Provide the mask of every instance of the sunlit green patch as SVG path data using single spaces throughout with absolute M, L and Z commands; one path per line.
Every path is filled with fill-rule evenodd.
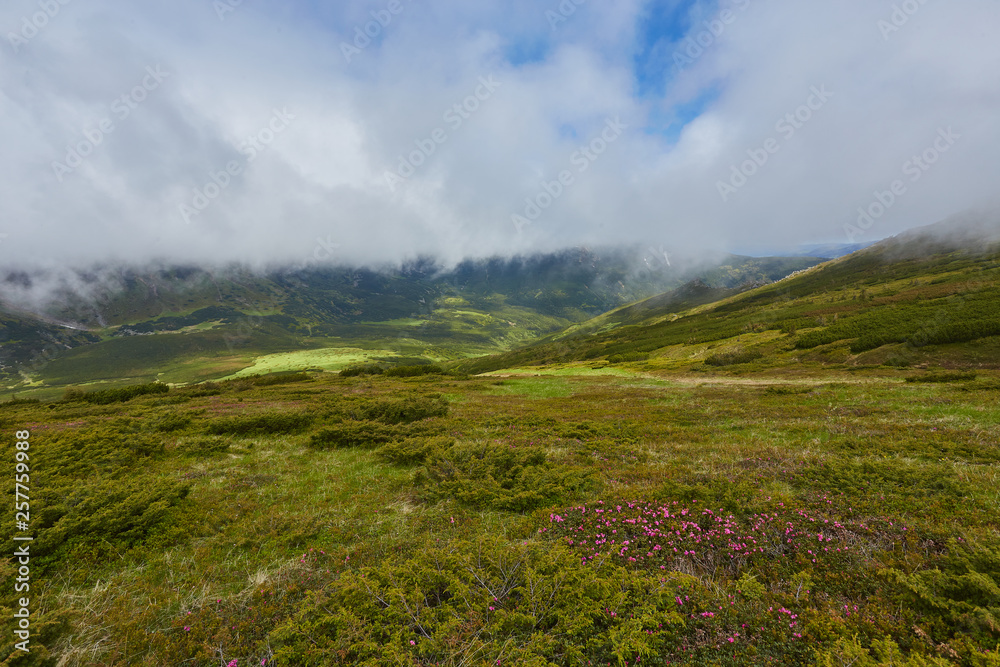
M 561 378 L 535 378 L 513 377 L 499 380 L 493 383 L 491 389 L 493 393 L 501 395 L 513 395 L 524 396 L 537 399 L 552 398 L 565 398 L 574 395 L 574 387 L 569 380 Z
M 353 348 L 325 348 L 321 349 L 274 354 L 256 358 L 252 365 L 222 379 L 230 379 L 270 373 L 308 369 L 320 369 L 328 371 L 339 371 L 352 365 L 364 363 L 379 358 L 392 358 L 396 354 L 391 350 L 365 350 Z

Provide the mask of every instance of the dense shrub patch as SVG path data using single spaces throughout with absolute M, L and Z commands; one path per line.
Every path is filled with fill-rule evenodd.
M 721 367 L 749 363 L 761 359 L 764 355 L 760 352 L 748 350 L 736 350 L 732 351 L 711 355 L 704 362 L 708 365 Z
M 310 437 L 310 447 L 317 449 L 330 449 L 355 448 L 372 449 L 392 440 L 399 435 L 399 430 L 381 423 L 366 421 L 347 421 L 323 429 Z
M 347 420 L 322 429 L 310 437 L 309 447 L 320 450 L 349 448 L 374 449 L 391 442 L 411 438 L 424 438 L 440 434 L 440 426 L 430 422 L 406 424 L 389 425 L 379 422 L 360 420 Z
M 35 537 L 31 551 L 42 558 L 33 562 L 40 566 L 55 563 L 57 555 L 81 549 L 86 550 L 100 544 L 110 544 L 125 548 L 140 543 L 158 529 L 187 495 L 190 486 L 173 480 L 145 478 L 134 473 L 151 457 L 159 457 L 165 450 L 159 437 L 138 430 L 135 421 L 117 420 L 106 426 L 48 436 L 31 450 L 32 472 L 31 527 Z
M 383 364 L 359 364 L 341 370 L 339 374 L 342 377 L 354 377 L 370 375 L 382 375 L 399 378 L 419 377 L 427 375 L 446 374 L 443 368 L 434 364 L 428 364 L 393 366 L 387 366 Z
M 181 454 L 196 456 L 209 456 L 223 454 L 229 451 L 231 444 L 227 440 L 217 437 L 197 437 L 181 440 L 176 447 L 176 451 Z
M 213 435 L 234 435 L 245 437 L 279 434 L 302 433 L 312 424 L 313 417 L 307 414 L 297 413 L 265 413 L 263 414 L 219 419 L 212 422 L 206 427 L 206 432 Z
M 35 399 L 28 399 L 13 397 L 8 400 L 0 402 L 0 408 L 14 407 L 18 406 L 39 404 L 41 400 Z
M 377 454 L 380 459 L 388 463 L 399 465 L 415 465 L 424 463 L 429 455 L 437 451 L 447 450 L 455 444 L 455 439 L 443 436 L 435 437 L 419 437 L 393 441 L 379 448 Z
M 924 375 L 907 377 L 906 383 L 947 383 L 969 381 L 973 381 L 977 379 L 977 374 L 973 372 L 954 372 L 950 373 L 932 373 Z
M 310 374 L 303 372 L 297 372 L 293 373 L 276 373 L 260 376 L 255 376 L 248 379 L 256 386 L 263 387 L 275 386 L 285 384 L 307 381 L 311 379 Z
M 433 447 L 424 456 L 424 466 L 418 470 L 415 480 L 427 500 L 432 501 L 449 497 L 471 507 L 513 511 L 525 511 L 542 505 L 574 497 L 587 486 L 588 473 L 547 462 L 544 450 L 536 447 L 497 447 L 489 444 L 455 443 L 446 448 Z
M 441 397 L 408 397 L 399 398 L 378 399 L 364 403 L 356 410 L 360 419 L 376 421 L 386 424 L 406 424 L 434 417 L 445 417 L 448 412 L 447 402 Z
M 154 430 L 167 433 L 182 430 L 191 425 L 193 419 L 179 414 L 169 414 L 156 421 L 153 425 Z
M 143 395 L 168 393 L 169 389 L 167 385 L 160 383 L 151 383 L 142 385 L 138 385 L 87 392 L 74 389 L 67 390 L 64 401 L 83 401 L 94 404 L 103 405 L 120 402 L 126 402 Z
M 380 566 L 346 572 L 307 602 L 296 616 L 273 631 L 269 637 L 277 664 L 340 665 L 438 664 L 456 665 L 473 658 L 478 665 L 619 664 L 653 660 L 682 636 L 683 620 L 673 599 L 679 589 L 704 590 L 697 581 L 679 574 L 652 577 L 636 576 L 612 565 L 603 571 L 579 566 L 577 557 L 561 546 L 484 540 L 475 544 L 453 539 L 446 544 L 424 547 L 412 555 L 388 556 Z
M 340 371 L 339 375 L 342 377 L 354 377 L 376 375 L 382 375 L 386 369 L 383 366 L 375 364 L 364 364 L 358 365 L 350 366 Z
M 824 328 L 804 334 L 796 342 L 796 348 L 807 349 L 843 340 L 851 340 L 850 350 L 855 354 L 893 343 L 908 343 L 918 347 L 931 344 L 963 343 L 987 337 L 1000 335 L 1000 322 L 996 317 L 996 295 L 992 291 L 959 298 L 939 299 L 872 308 L 843 319 Z
M 617 364 L 633 362 L 639 362 L 648 360 L 650 357 L 650 353 L 637 352 L 609 355 L 608 360 L 609 364 Z
M 383 373 L 388 377 L 418 377 L 426 375 L 439 374 L 443 374 L 444 370 L 439 365 L 416 365 L 414 366 L 399 366 L 386 369 Z

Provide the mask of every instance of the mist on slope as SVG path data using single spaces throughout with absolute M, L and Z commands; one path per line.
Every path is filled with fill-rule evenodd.
M 182 311 L 188 301 L 208 300 L 253 313 L 280 307 L 283 290 L 307 294 L 314 285 L 343 284 L 346 289 L 365 289 L 364 282 L 397 279 L 434 288 L 436 295 L 497 293 L 512 297 L 512 292 L 560 290 L 566 283 L 592 294 L 596 307 L 603 311 L 674 287 L 715 270 L 722 282 L 761 280 L 763 275 L 751 265 L 748 276 L 726 266 L 727 260 L 747 261 L 721 252 L 671 253 L 664 248 L 633 246 L 597 249 L 575 248 L 553 253 L 472 259 L 450 264 L 426 257 L 398 264 L 348 265 L 310 263 L 298 265 L 186 265 L 144 264 L 93 265 L 85 269 L 20 269 L 0 275 L 0 305 L 9 310 L 38 314 L 53 321 L 74 326 L 103 327 L 128 317 L 156 317 L 161 312 Z

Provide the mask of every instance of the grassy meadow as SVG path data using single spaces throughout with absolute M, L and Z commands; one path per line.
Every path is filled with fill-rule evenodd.
M 506 370 L 489 375 L 353 376 L 317 372 L 248 377 L 171 389 L 71 391 L 58 401 L 0 403 L 4 459 L 14 460 L 13 432 L 31 432 L 32 652 L 22 655 L 5 636 L 0 664 L 82 666 L 141 665 L 1000 665 L 1000 376 L 994 371 L 901 370 L 888 367 L 852 372 L 815 365 L 788 372 L 739 373 L 711 365 L 669 373 L 602 361 L 584 365 Z M 3 614 L 10 615 L 16 596 L 6 587 Z M 7 553 L 16 547 L 5 523 Z

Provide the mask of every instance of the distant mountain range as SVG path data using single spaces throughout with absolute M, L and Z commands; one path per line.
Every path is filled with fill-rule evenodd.
M 791 257 L 814 257 L 824 259 L 834 259 L 848 255 L 873 245 L 876 241 L 864 243 L 819 243 L 799 245 L 791 249 L 785 248 L 741 248 L 736 251 L 738 254 L 750 256 Z
M 845 256 L 861 250 L 874 244 L 874 242 L 868 243 L 826 244 L 819 244 L 803 245 L 798 247 L 794 255 L 799 256 L 809 256 L 829 259 L 833 259 Z
M 650 369 L 750 363 L 782 366 L 803 361 L 822 363 L 928 363 L 939 345 L 952 344 L 951 365 L 1000 365 L 1000 345 L 990 344 L 1000 332 L 1000 295 L 995 287 L 1000 265 L 1000 218 L 970 214 L 890 238 L 824 263 L 820 257 L 675 256 L 639 248 L 581 249 L 525 257 L 473 260 L 448 268 L 427 259 L 385 269 L 338 267 L 254 271 L 244 267 L 110 267 L 59 274 L 10 271 L 0 281 L 0 378 L 9 393 L 49 396 L 66 386 L 84 383 L 125 384 L 157 380 L 177 384 L 285 370 L 338 370 L 367 361 L 386 365 L 444 363 L 472 372 L 554 363 L 627 363 Z M 809 246 L 814 255 L 845 253 L 850 246 Z
M 513 349 L 605 312 L 697 280 L 715 289 L 738 290 L 768 283 L 820 262 L 814 258 L 756 258 L 728 255 L 692 257 L 636 248 L 578 249 L 526 257 L 471 260 L 447 269 L 425 259 L 386 269 L 339 267 L 254 271 L 244 267 L 103 267 L 63 273 L 12 271 L 3 276 L 0 289 L 0 376 L 10 389 L 57 387 L 82 382 L 124 383 L 155 380 L 179 383 L 212 379 L 253 368 L 262 358 L 293 355 L 288 362 L 332 371 L 359 360 L 376 360 L 388 363 L 425 363 L 466 358 Z

